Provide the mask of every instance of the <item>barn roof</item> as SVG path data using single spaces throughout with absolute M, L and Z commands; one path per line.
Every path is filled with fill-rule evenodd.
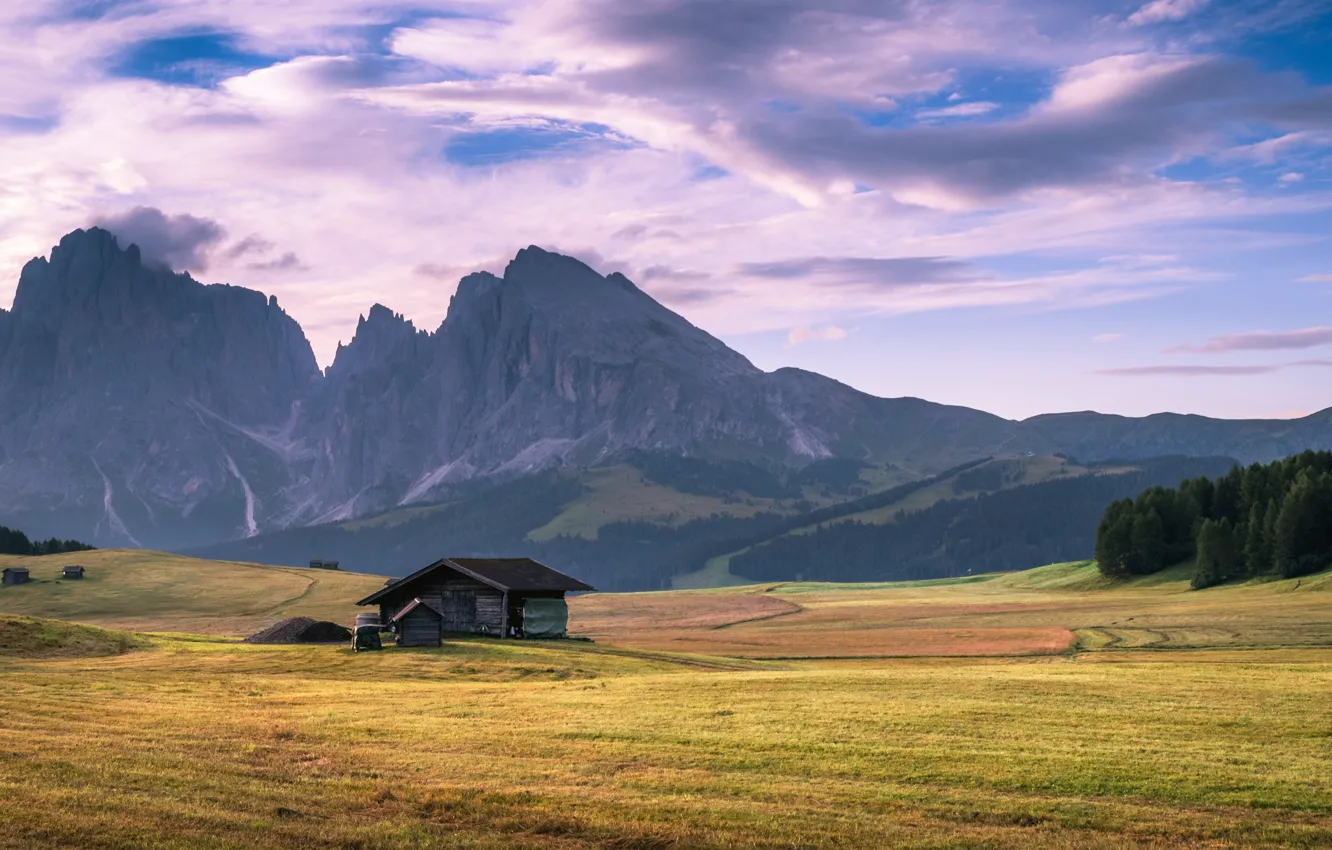
M 455 571 L 503 591 L 591 591 L 593 587 L 529 558 L 446 558 L 435 562 L 359 601 L 358 605 L 374 604 L 390 592 L 397 592 L 441 569 Z
M 436 608 L 418 597 L 394 615 L 389 622 L 397 622 L 419 607 L 424 608 L 433 613 L 438 617 L 442 618 L 443 614 Z
M 29 574 L 29 569 L 25 567 L 8 567 L 3 569 L 3 572 L 7 573 L 14 572 L 12 573 Z

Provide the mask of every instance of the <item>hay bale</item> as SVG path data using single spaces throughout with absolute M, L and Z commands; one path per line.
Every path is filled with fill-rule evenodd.
M 351 630 L 330 621 L 317 621 L 309 617 L 294 617 L 279 622 L 244 639 L 242 642 L 256 644 L 297 644 L 350 642 L 352 635 Z

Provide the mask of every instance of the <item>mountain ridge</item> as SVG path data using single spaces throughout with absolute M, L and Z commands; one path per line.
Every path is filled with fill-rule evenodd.
M 230 284 L 204 284 L 150 261 L 103 229 L 68 233 L 50 253 L 25 265 L 11 311 L 0 311 L 0 517 L 45 532 L 84 536 L 104 545 L 190 546 L 316 523 L 341 521 L 444 497 L 452 486 L 477 478 L 519 476 L 553 468 L 588 468 L 637 450 L 726 459 L 777 468 L 841 457 L 922 477 L 969 460 L 1001 453 L 1068 453 L 1087 460 L 1179 454 L 1265 460 L 1305 448 L 1332 448 L 1332 410 L 1298 420 L 1218 420 L 1172 413 L 1136 418 L 1085 412 L 1041 415 L 1020 421 L 916 398 L 876 398 L 826 376 L 792 367 L 764 372 L 715 337 L 657 302 L 622 274 L 601 275 L 578 260 L 531 246 L 520 250 L 499 275 L 479 271 L 462 278 L 439 327 L 428 332 L 383 304 L 372 305 L 327 368 L 320 370 L 302 330 L 271 296 Z

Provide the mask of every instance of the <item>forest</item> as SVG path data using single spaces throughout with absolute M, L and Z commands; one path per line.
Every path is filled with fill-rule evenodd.
M 32 541 L 21 531 L 0 525 L 0 554 L 27 556 L 36 556 L 93 550 L 94 547 L 75 540 L 61 540 L 53 537 L 47 540 Z
M 1097 521 L 1108 503 L 1150 487 L 1197 475 L 1219 474 L 1235 464 L 1230 459 L 1173 457 L 1136 462 L 1133 471 L 1115 474 L 1105 473 L 1025 485 L 973 498 L 944 500 L 917 512 L 899 512 L 891 524 L 875 524 L 847 521 L 826 524 L 813 533 L 783 536 L 731 558 L 730 572 L 758 581 L 782 580 L 881 581 L 953 577 L 988 572 L 1024 569 L 1054 562 L 1089 558 L 1095 545 Z M 979 475 L 964 486 L 999 486 Z
M 1132 498 L 1119 499 L 1108 506 L 1097 530 L 1095 555 L 1102 574 L 1117 579 L 1153 573 L 1196 558 L 1192 587 L 1198 590 L 1228 581 L 1272 575 L 1287 578 L 1300 577 L 1332 567 L 1332 453 L 1310 451 L 1271 463 L 1237 467 L 1218 477 L 1197 477 L 1185 481 L 1175 488 L 1153 487 Z

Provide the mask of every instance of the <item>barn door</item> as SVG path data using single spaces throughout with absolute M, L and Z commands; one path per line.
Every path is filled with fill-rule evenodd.
M 476 597 L 474 591 L 445 591 L 443 598 L 443 611 L 442 630 L 452 632 L 472 632 L 476 622 Z

